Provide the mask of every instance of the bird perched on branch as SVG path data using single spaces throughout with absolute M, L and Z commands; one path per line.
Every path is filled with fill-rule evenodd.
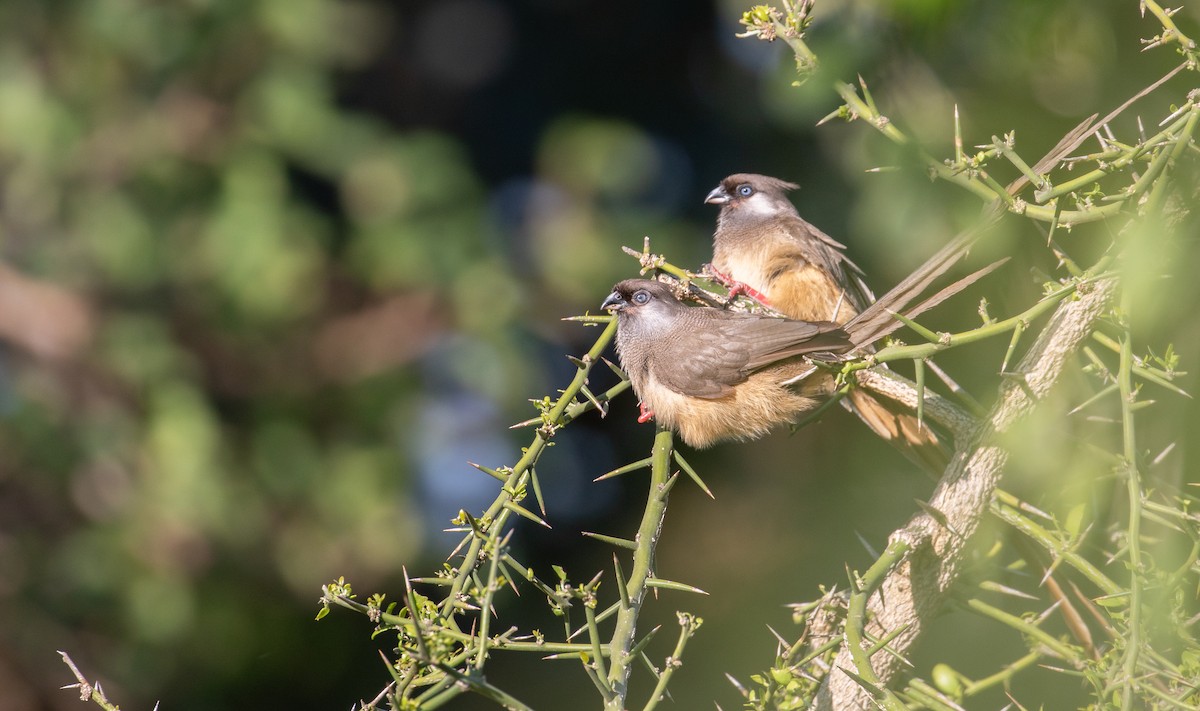
M 620 281 L 601 306 L 618 317 L 617 352 L 645 413 L 653 415 L 661 426 L 676 430 L 687 444 L 700 449 L 726 439 L 753 439 L 814 409 L 834 391 L 834 376 L 818 370 L 813 361 L 835 362 L 843 357 L 869 352 L 871 345 L 903 325 L 893 314 L 902 313 L 910 319 L 948 298 L 1002 264 L 1000 260 L 948 286 L 913 307 L 909 305 L 964 254 L 974 237 L 968 233 L 953 241 L 884 296 L 841 325 L 828 320 L 798 320 L 684 304 L 668 283 L 641 279 Z
M 753 439 L 765 435 L 770 429 L 818 406 L 831 393 L 832 378 L 817 378 L 792 388 L 786 384 L 814 368 L 800 356 L 821 352 L 840 353 L 850 348 L 850 335 L 836 323 L 791 320 L 682 304 L 667 283 L 633 278 L 617 284 L 602 306 L 618 315 L 617 352 L 641 404 L 643 415 L 652 414 L 661 426 L 677 430 L 687 444 L 701 449 L 724 439 Z
M 827 320 L 844 324 L 875 299 L 864 280 L 862 270 L 843 253 L 844 246 L 800 217 L 785 193 L 800 186 L 772 177 L 753 174 L 735 174 L 726 178 L 708 194 L 705 202 L 721 206 L 713 241 L 712 274 L 736 292 L 748 294 L 791 318 L 807 320 Z
M 721 206 L 713 241 L 713 258 L 710 271 L 736 295 L 743 292 L 793 319 L 847 323 L 875 300 L 859 267 L 844 254 L 844 246 L 802 218 L 786 195 L 799 186 L 773 177 L 754 174 L 735 174 L 727 177 L 707 195 L 705 202 Z M 844 403 L 874 432 L 920 462 L 940 472 L 947 456 L 935 433 L 900 406 L 861 389 L 853 389 Z

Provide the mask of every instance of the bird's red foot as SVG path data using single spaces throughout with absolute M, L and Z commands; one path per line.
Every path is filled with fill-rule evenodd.
M 639 415 L 636 421 L 640 424 L 643 424 L 649 421 L 654 417 L 654 413 L 646 408 L 644 403 L 639 402 Z
M 744 283 L 736 280 L 729 276 L 721 272 L 711 264 L 704 265 L 706 270 L 717 281 L 727 288 L 730 302 L 742 293 L 765 306 L 770 306 L 769 300 L 764 294 Z

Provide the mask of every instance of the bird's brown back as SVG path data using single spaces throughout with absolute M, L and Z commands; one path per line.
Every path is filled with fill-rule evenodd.
M 766 218 L 750 215 L 742 217 L 736 216 L 722 220 L 714 236 L 714 265 L 718 270 L 764 294 L 772 307 L 791 318 L 807 320 L 823 320 L 844 323 L 862 310 L 873 298 L 863 282 L 860 270 L 841 251 L 841 245 L 798 216 L 785 214 Z

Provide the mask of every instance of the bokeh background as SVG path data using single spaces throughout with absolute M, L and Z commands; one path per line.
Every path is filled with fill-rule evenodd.
M 343 613 L 313 622 L 320 584 L 344 574 L 360 593 L 402 590 L 401 565 L 416 574 L 433 572 L 453 543 L 442 531 L 459 509 L 476 510 L 492 499 L 494 482 L 465 463 L 512 464 L 529 435 L 506 427 L 535 414 L 527 400 L 556 392 L 597 332 L 559 319 L 596 308 L 614 282 L 638 271 L 620 245 L 640 246 L 643 236 L 679 266 L 706 262 L 715 211 L 701 199 L 727 173 L 754 170 L 801 183 L 794 200 L 809 219 L 844 242 L 882 292 L 977 214 L 976 199 L 925 179 L 917 161 L 859 124 L 814 125 L 839 104 L 830 83 L 864 76 L 885 113 L 937 155 L 952 156 L 953 106 L 958 104 L 968 145 L 1014 129 L 1023 155 L 1035 160 L 1087 114 L 1108 111 L 1177 63 L 1170 50 L 1140 54 L 1139 40 L 1160 30 L 1131 0 L 821 1 L 810 37 L 823 69 L 800 89 L 785 45 L 735 39 L 743 4 L 556 0 L 5 0 L 0 6 L 0 711 L 79 707 L 55 650 L 67 650 L 126 709 L 347 708 L 387 682 L 365 619 Z M 709 590 L 706 599 L 665 592 L 644 625 L 686 608 L 707 619 L 673 688 L 677 709 L 739 705 L 725 672 L 744 678 L 772 663 L 771 624 L 792 636 L 786 602 L 808 598 L 870 559 L 859 538 L 878 548 L 932 484 L 843 412 L 801 433 L 688 455 L 718 495 L 715 502 L 682 485 L 673 498 L 658 573 Z M 625 396 L 604 421 L 593 415 L 571 427 L 539 467 L 554 531 L 519 530 L 521 556 L 546 576 L 555 561 L 583 580 L 609 565 L 609 551 L 578 536 L 581 529 L 629 536 L 643 499 L 640 478 L 593 484 L 595 475 L 646 455 L 653 429 L 633 423 L 635 403 Z M 971 326 L 981 294 L 1002 315 L 1036 299 L 1039 273 L 1055 268 L 1034 230 L 1014 223 L 981 251 L 1017 255 L 1005 272 L 938 314 L 940 328 Z M 1035 499 L 1050 475 L 1092 481 L 1076 454 L 1089 431 L 1062 416 L 1083 381 L 1024 429 L 1012 485 Z M 594 691 L 577 666 L 500 658 L 489 677 L 538 709 L 595 704 Z M 1197 355 L 1196 284 L 1183 279 L 1147 296 L 1146 342 L 1173 339 L 1187 366 Z M 990 669 L 983 653 L 1020 647 L 969 618 L 952 616 L 927 646 L 971 674 Z M 946 366 L 985 398 L 1005 345 L 997 342 L 948 359 Z M 1194 409 L 1175 398 L 1157 410 L 1177 429 L 1142 429 L 1159 448 L 1196 423 Z M 1165 487 L 1194 479 L 1186 441 L 1160 467 Z M 1143 104 L 1155 122 L 1190 88 L 1186 75 Z M 1069 704 L 1078 688 L 1035 672 L 1025 684 Z M 543 602 L 513 603 L 511 621 L 550 629 Z M 1066 245 L 1092 255 L 1108 246 L 1102 229 Z M 1177 19 L 1185 28 L 1200 25 L 1200 5 L 1187 3 Z M 1187 244 L 1171 260 L 1196 264 Z

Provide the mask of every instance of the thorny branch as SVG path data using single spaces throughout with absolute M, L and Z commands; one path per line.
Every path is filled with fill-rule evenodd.
M 1120 282 L 1110 255 L 1086 273 L 1053 242 L 1056 229 L 1137 212 L 1160 218 L 1165 206 L 1169 173 L 1186 147 L 1191 149 L 1200 111 L 1200 92 L 1194 92 L 1161 123 L 1159 132 L 1131 144 L 1118 143 L 1106 124 L 1182 70 L 1198 70 L 1196 44 L 1170 20 L 1174 13 L 1146 0 L 1141 5 L 1163 24 L 1163 32 L 1146 43 L 1150 47 L 1175 42 L 1187 60 L 1098 122 L 1090 118 L 1033 168 L 1017 154 L 1013 134 L 993 138 L 972 156 L 965 153 L 955 109 L 955 157 L 942 163 L 918 148 L 932 176 L 960 186 L 987 201 L 1000 199 L 1010 212 L 1050 224 L 1047 243 L 1072 277 L 1027 312 L 999 322 L 985 316 L 985 326 L 960 335 L 917 330 L 929 343 L 883 348 L 875 361 L 928 358 L 943 349 L 1001 332 L 1013 333 L 1005 365 L 1030 322 L 1043 312 L 1056 311 L 1014 373 L 1006 372 L 996 407 L 972 429 L 964 412 L 885 372 L 865 370 L 858 382 L 925 411 L 955 434 L 956 455 L 927 506 L 891 538 L 889 572 L 862 609 L 864 588 L 853 584 L 849 598 L 831 591 L 818 601 L 797 607 L 807 624 L 807 638 L 780 650 L 777 681 L 766 682 L 760 695 L 743 690 L 753 708 L 766 708 L 769 703 L 807 703 L 814 698 L 783 688 L 786 681 L 809 672 L 823 678 L 815 694 L 816 709 L 895 708 L 903 702 L 936 709 L 960 709 L 955 700 L 1007 680 L 1048 653 L 1077 669 L 1100 656 L 1080 615 L 1053 576 L 1054 566 L 1065 561 L 1110 596 L 1126 592 L 1074 550 L 1074 540 L 1034 522 L 1024 504 L 995 488 L 1008 455 L 995 439 L 1037 404 L 1102 317 L 1108 316 Z M 962 566 L 966 544 L 988 508 L 1053 555 L 1043 580 L 1081 645 L 1080 652 L 1041 631 L 1037 621 L 1029 622 L 971 598 L 968 606 L 1034 639 L 1030 653 L 991 676 L 972 683 L 947 668 L 935 669 L 936 688 L 913 678 L 898 695 L 889 690 L 908 650 L 943 603 Z M 1131 355 L 1128 292 L 1123 290 L 1120 310 L 1119 371 L 1112 383 L 1094 398 L 1119 393 L 1124 444 L 1117 471 L 1128 482 L 1129 520 L 1122 552 L 1132 569 L 1129 596 L 1116 615 L 1107 615 L 1081 594 L 1078 601 L 1117 641 L 1117 662 L 1103 661 L 1115 673 L 1086 675 L 1103 699 L 1118 685 L 1121 709 L 1134 708 L 1140 696 L 1185 709 L 1196 692 L 1182 666 L 1145 646 L 1141 638 L 1141 578 L 1149 573 L 1140 557 L 1139 522 L 1149 506 L 1139 479 L 1133 420 L 1139 403 L 1133 378 L 1146 361 Z M 845 82 L 834 85 L 846 104 L 825 118 L 862 119 L 894 142 L 913 147 L 910 137 L 880 112 L 864 81 L 860 91 Z M 788 14 L 757 9 L 743 16 L 750 35 L 769 40 L 779 28 L 796 24 Z M 1162 524 L 1199 535 L 1195 520 L 1177 523 L 1188 511 L 1188 498 L 1181 511 L 1162 505 Z M 1051 172 L 1061 163 L 1095 162 L 1095 170 L 1055 183 Z M 1007 188 L 988 173 L 988 164 L 1002 159 L 1021 173 Z M 1167 372 L 1144 373 L 1142 380 L 1171 389 L 1172 358 L 1164 358 Z M 1101 153 L 1066 158 L 1093 133 L 1101 144 Z M 803 33 L 788 40 L 800 63 Z M 1120 173 L 1129 176 L 1125 186 L 1100 186 Z M 1035 188 L 1032 203 L 1017 195 L 1027 183 Z M 1184 579 L 1180 571 L 1170 581 L 1174 586 Z M 1120 634 L 1108 621 L 1120 620 Z M 897 546 L 907 554 L 896 559 Z
M 892 541 L 903 541 L 912 552 L 890 574 L 867 604 L 870 633 L 878 639 L 895 630 L 902 630 L 889 645 L 892 654 L 875 654 L 870 663 L 884 686 L 894 677 L 904 656 L 944 601 L 961 568 L 966 545 L 985 512 L 1009 454 L 995 442 L 998 435 L 1009 429 L 1019 418 L 1029 413 L 1055 382 L 1077 347 L 1088 337 L 1097 319 L 1103 315 L 1116 288 L 1116 279 L 1102 280 L 1077 300 L 1061 304 L 1011 378 L 1002 385 L 1000 400 L 992 411 L 958 447 L 954 459 L 923 511 L 890 537 Z M 839 670 L 856 668 L 849 648 L 843 645 L 818 696 L 818 709 L 870 709 L 870 695 L 862 686 Z

